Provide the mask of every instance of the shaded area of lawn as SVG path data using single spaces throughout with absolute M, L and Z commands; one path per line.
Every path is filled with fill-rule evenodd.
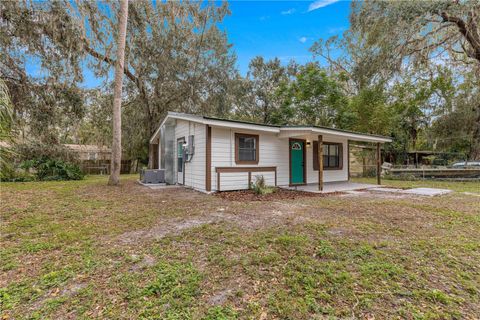
M 404 318 L 435 319 L 480 318 L 480 200 L 476 196 L 459 193 L 433 198 L 391 198 L 374 194 L 309 197 L 271 201 L 232 201 L 183 189 L 151 190 L 135 184 L 136 176 L 124 176 L 121 187 L 106 187 L 106 177 L 89 177 L 86 181 L 2 184 L 1 194 L 0 311 L 11 318 L 93 318 L 242 319 L 309 319 L 313 317 Z M 453 185 L 450 189 L 473 192 L 474 185 Z
M 471 192 L 480 194 L 480 181 L 455 181 L 433 180 L 421 180 L 407 181 L 401 180 L 381 179 L 382 185 L 396 187 L 407 188 L 426 187 L 435 188 L 448 189 L 459 192 Z M 351 180 L 355 182 L 376 184 L 376 178 L 352 178 Z

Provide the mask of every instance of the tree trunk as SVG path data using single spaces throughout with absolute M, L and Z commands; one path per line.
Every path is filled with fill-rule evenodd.
M 476 117 L 475 126 L 473 134 L 473 145 L 470 152 L 470 160 L 479 160 L 480 158 L 480 104 L 478 105 L 477 105 L 475 109 L 476 113 Z
M 128 12 L 128 0 L 120 0 L 120 12 L 118 26 L 119 30 L 117 44 L 117 56 L 115 68 L 114 100 L 113 105 L 113 138 L 112 145 L 111 168 L 110 176 L 108 184 L 111 185 L 118 185 L 121 167 L 121 157 L 122 153 L 121 140 L 121 111 L 122 89 L 122 81 L 124 70 L 124 60 Z

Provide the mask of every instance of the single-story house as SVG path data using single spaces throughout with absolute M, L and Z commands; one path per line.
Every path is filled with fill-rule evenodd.
M 390 137 L 355 132 L 319 126 L 289 126 L 269 125 L 172 112 L 168 113 L 150 140 L 150 144 L 156 145 L 158 160 L 150 162 L 158 164 L 155 169 L 164 169 L 165 181 L 169 184 L 179 184 L 204 192 L 247 189 L 256 176 L 263 175 L 268 185 L 283 186 L 287 187 L 309 185 L 313 184 L 322 190 L 324 183 L 349 180 L 349 154 L 348 149 L 349 141 L 375 142 L 377 150 L 377 166 L 380 167 L 380 145 L 392 141 Z M 381 176 L 378 174 L 378 184 Z

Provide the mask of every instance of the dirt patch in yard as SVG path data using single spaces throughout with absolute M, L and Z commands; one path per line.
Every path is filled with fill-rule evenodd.
M 216 193 L 215 196 L 219 197 L 226 200 L 233 201 L 264 201 L 287 200 L 291 200 L 308 197 L 325 197 L 338 195 L 342 194 L 341 192 L 327 193 L 317 193 L 284 189 L 278 188 L 274 192 L 267 194 L 257 194 L 252 190 L 226 191 Z
M 174 219 L 158 222 L 154 227 L 147 229 L 133 231 L 124 233 L 117 238 L 122 244 L 128 244 L 135 243 L 142 239 L 153 239 L 158 240 L 163 238 L 166 236 L 178 235 L 183 231 L 203 225 L 212 223 L 218 221 L 223 218 L 214 216 L 200 216 L 184 219 Z

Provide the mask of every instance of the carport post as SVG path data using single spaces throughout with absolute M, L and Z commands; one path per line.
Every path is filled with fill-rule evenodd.
M 321 191 L 323 190 L 323 139 L 322 135 L 318 135 L 318 160 L 319 164 L 318 168 L 319 170 L 318 177 L 318 190 Z
M 381 154 L 380 143 L 377 143 L 376 153 L 377 167 L 377 184 L 380 185 L 381 183 Z

